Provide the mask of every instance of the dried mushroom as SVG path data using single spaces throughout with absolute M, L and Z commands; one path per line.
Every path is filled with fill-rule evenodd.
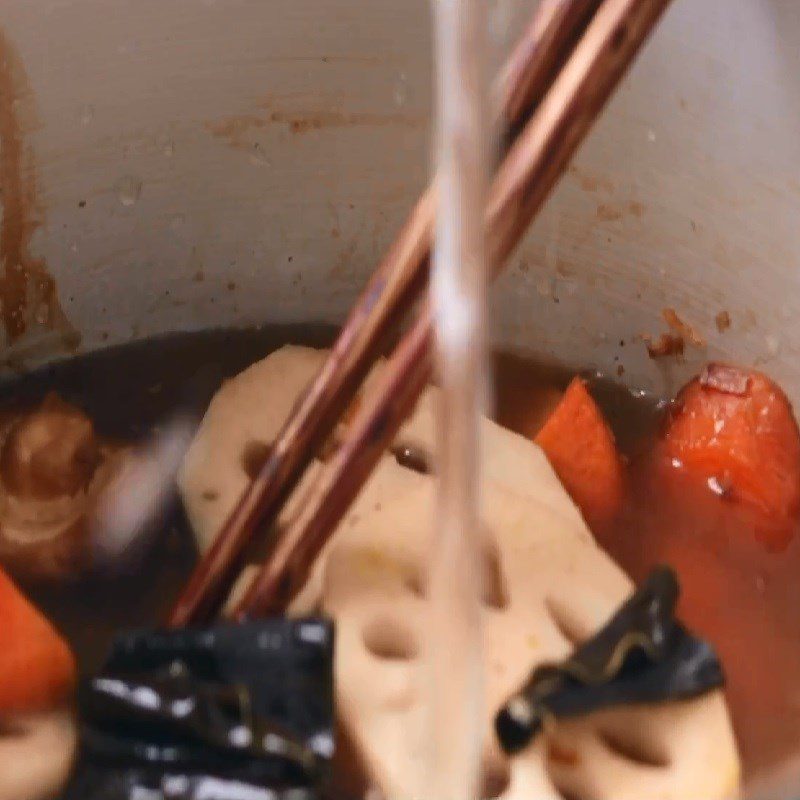
M 91 519 L 99 497 L 112 480 L 129 452 L 127 448 L 104 441 L 96 433 L 91 420 L 79 409 L 50 393 L 37 408 L 14 415 L 0 432 L 0 562 L 15 574 L 34 579 L 61 579 L 79 575 L 90 567 L 92 562 Z

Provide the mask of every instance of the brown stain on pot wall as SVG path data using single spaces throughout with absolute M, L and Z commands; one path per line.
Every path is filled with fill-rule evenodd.
M 67 320 L 59 301 L 56 283 L 47 270 L 43 260 L 34 258 L 29 251 L 32 236 L 41 223 L 41 211 L 37 205 L 37 190 L 33 150 L 24 140 L 33 119 L 33 102 L 23 64 L 11 43 L 0 28 L 0 205 L 2 209 L 2 222 L 0 226 L 0 314 L 8 345 L 16 342 L 33 325 L 63 332 L 65 345 L 75 347 L 79 339 L 77 333 Z
M 569 167 L 569 172 L 575 179 L 583 190 L 587 192 L 599 192 L 612 193 L 615 188 L 614 184 L 610 178 L 604 175 L 593 173 L 586 169 L 574 164 Z
M 620 220 L 623 216 L 623 212 L 609 204 L 601 203 L 596 207 L 596 216 L 599 221 L 610 222 Z
M 324 110 L 288 110 L 280 106 L 283 102 L 295 104 L 290 95 L 286 98 L 270 98 L 261 103 L 262 113 L 245 113 L 206 122 L 205 126 L 211 135 L 222 140 L 235 149 L 251 152 L 258 144 L 254 139 L 254 132 L 273 126 L 279 126 L 296 135 L 307 134 L 325 129 L 344 128 L 352 129 L 391 126 L 410 128 L 421 128 L 427 123 L 425 117 L 402 113 L 388 112 L 384 113 L 352 112 L 332 109 Z
M 348 113 L 337 111 L 323 111 L 300 113 L 288 113 L 284 111 L 272 111 L 269 115 L 270 123 L 286 124 L 292 133 L 299 134 L 329 128 L 381 127 L 386 126 L 418 127 L 424 123 L 424 119 L 396 113 L 387 114 L 371 113 Z
M 248 114 L 225 118 L 221 120 L 206 122 L 206 128 L 213 137 L 225 140 L 232 148 L 251 151 L 254 143 L 247 138 L 251 131 L 263 128 L 266 124 L 266 120 L 256 115 Z
M 662 316 L 664 320 L 668 325 L 677 335 L 682 337 L 695 347 L 701 348 L 706 346 L 706 342 L 703 336 L 691 325 L 683 320 L 678 314 L 674 308 L 668 307 L 662 308 Z
M 639 218 L 643 217 L 646 210 L 646 206 L 642 203 L 637 201 L 633 201 L 629 204 L 628 208 L 630 212 L 634 217 Z

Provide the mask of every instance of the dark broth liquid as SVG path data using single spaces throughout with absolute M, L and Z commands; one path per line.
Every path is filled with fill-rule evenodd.
M 784 554 L 770 554 L 756 543 L 752 532 L 723 500 L 704 487 L 681 485 L 675 471 L 653 461 L 650 451 L 657 434 L 663 403 L 634 394 L 616 383 L 591 377 L 591 388 L 613 428 L 620 448 L 629 462 L 630 500 L 614 528 L 596 534 L 602 545 L 638 581 L 654 563 L 668 562 L 679 570 L 683 587 L 682 614 L 689 624 L 717 645 L 728 675 L 728 695 L 746 769 L 749 774 L 790 752 L 800 736 L 800 625 L 793 610 L 800 608 L 800 542 L 795 541 Z M 180 407 L 201 413 L 222 381 L 287 342 L 324 346 L 333 341 L 333 329 L 306 325 L 180 334 L 139 342 L 73 358 L 0 386 L 0 407 L 37 402 L 50 390 L 87 411 L 101 435 L 140 442 Z M 105 580 L 101 577 L 60 587 L 26 586 L 28 592 L 73 644 L 84 674 L 99 669 L 115 630 L 151 626 L 162 621 L 197 559 L 192 537 L 177 503 L 154 550 L 134 574 Z M 538 365 L 512 354 L 499 354 L 495 360 L 497 421 L 526 435 L 533 436 L 573 375 L 562 368 Z

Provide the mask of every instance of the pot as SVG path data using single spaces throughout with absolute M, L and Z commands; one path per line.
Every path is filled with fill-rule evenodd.
M 423 1 L 300 0 L 268 7 L 258 0 L 42 0 L 5 0 L 0 18 L 0 126 L 2 366 L 13 373 L 70 355 L 173 331 L 294 322 L 340 322 L 429 178 L 431 41 L 429 9 Z M 800 405 L 800 225 L 800 11 L 788 0 L 676 0 L 493 290 L 493 335 L 499 345 L 569 366 L 597 370 L 650 393 L 671 394 L 709 359 L 727 359 L 767 371 Z M 669 331 L 676 317 L 691 331 L 683 360 L 650 358 L 645 340 Z M 517 0 L 494 7 L 498 29 L 510 40 L 533 10 Z

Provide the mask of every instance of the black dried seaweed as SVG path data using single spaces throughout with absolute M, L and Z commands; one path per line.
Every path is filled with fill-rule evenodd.
M 674 617 L 679 590 L 675 572 L 667 567 L 658 567 L 652 571 L 645 583 L 629 598 L 596 635 L 578 647 L 571 656 L 559 664 L 545 664 L 536 668 L 520 691 L 509 699 L 497 715 L 494 725 L 505 752 L 514 753 L 524 748 L 541 729 L 545 719 L 585 715 L 606 707 L 673 701 L 698 696 L 724 685 L 724 676 L 720 661 L 709 644 L 691 635 Z
M 62 800 L 319 800 L 316 789 L 309 787 L 268 787 L 237 779 L 205 774 L 188 774 L 182 771 L 171 771 L 101 767 L 90 765 L 82 765 Z
M 181 800 L 245 797 L 254 800 L 310 800 L 327 777 L 334 746 L 332 680 L 333 630 L 330 622 L 319 619 L 275 619 L 241 625 L 221 625 L 209 629 L 131 632 L 118 638 L 102 673 L 84 682 L 79 693 L 81 724 L 81 759 L 64 800 L 94 798 L 119 800 L 175 798 Z

